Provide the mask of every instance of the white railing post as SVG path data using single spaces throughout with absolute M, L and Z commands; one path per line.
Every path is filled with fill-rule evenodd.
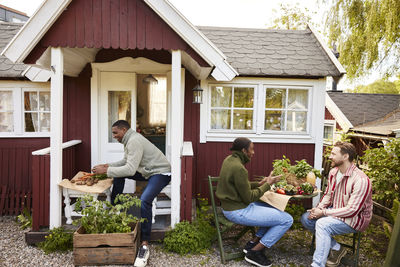
M 62 143 L 63 121 L 63 53 L 61 48 L 51 48 L 51 125 L 50 148 L 50 214 L 49 212 L 50 220 L 50 229 L 61 226 L 62 222 L 61 217 L 62 206 L 61 197 L 61 191 L 58 184 L 62 179 Z
M 175 224 L 179 222 L 180 218 L 180 194 L 181 172 L 181 153 L 183 138 L 183 132 L 181 119 L 183 115 L 182 104 L 182 91 L 181 83 L 182 79 L 181 64 L 181 52 L 178 50 L 173 50 L 172 53 L 171 96 L 171 121 L 170 125 L 171 145 L 171 185 L 171 193 L 172 197 L 171 202 L 171 225 L 173 228 Z

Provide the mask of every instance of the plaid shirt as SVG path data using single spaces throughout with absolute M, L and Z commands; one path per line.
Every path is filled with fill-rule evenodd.
M 347 170 L 337 185 L 336 182 L 336 177 L 339 170 L 337 167 L 332 169 L 329 174 L 329 181 L 323 197 L 317 207 L 323 210 L 325 216 L 331 216 L 343 221 L 357 231 L 364 231 L 367 227 L 372 217 L 372 210 L 373 206 L 372 201 L 372 191 L 370 179 L 360 170 L 353 164 L 347 169 Z

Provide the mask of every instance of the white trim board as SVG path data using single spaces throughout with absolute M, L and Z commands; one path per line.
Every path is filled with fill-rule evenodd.
M 353 128 L 353 126 L 351 122 L 349 121 L 345 115 L 330 97 L 328 93 L 325 93 L 326 107 L 335 119 L 339 125 L 340 125 L 344 132 L 346 132 L 351 128 Z

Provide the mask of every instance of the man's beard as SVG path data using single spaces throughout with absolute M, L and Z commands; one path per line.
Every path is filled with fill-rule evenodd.
M 331 167 L 339 167 L 345 162 L 342 160 L 336 161 L 336 162 L 332 160 L 331 163 Z

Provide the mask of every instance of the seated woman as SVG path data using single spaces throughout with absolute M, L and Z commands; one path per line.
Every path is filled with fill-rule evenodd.
M 244 166 L 254 154 L 254 144 L 247 138 L 236 138 L 231 148 L 232 154 L 225 159 L 222 165 L 220 173 L 220 180 L 217 186 L 216 195 L 220 200 L 224 215 L 229 220 L 237 224 L 249 226 L 259 227 L 254 239 L 248 242 L 243 250 L 246 254 L 245 259 L 248 262 L 257 266 L 268 267 L 273 263 L 268 259 L 264 253 L 265 248 L 270 248 L 276 243 L 291 226 L 293 222 L 293 218 L 287 213 L 281 211 L 265 203 L 258 200 L 264 193 L 270 189 L 270 185 L 280 180 L 280 176 L 273 177 L 269 176 L 258 182 L 249 182 L 248 177 L 248 172 Z

